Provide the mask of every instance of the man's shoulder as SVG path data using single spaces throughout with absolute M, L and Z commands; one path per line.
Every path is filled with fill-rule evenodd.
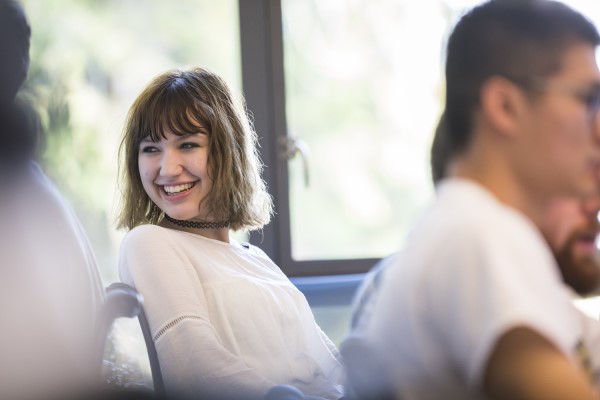
M 526 232 L 533 233 L 538 231 L 531 220 L 518 210 L 502 202 L 490 191 L 482 185 L 470 180 L 454 178 L 446 180 L 439 186 L 436 201 L 431 211 L 430 222 L 439 227 L 448 226 L 448 229 L 453 230 L 457 236 L 461 233 L 466 234 L 471 231 L 478 236 L 482 235 L 486 237 L 490 236 L 495 237 L 504 235 L 511 236 L 518 232 Z

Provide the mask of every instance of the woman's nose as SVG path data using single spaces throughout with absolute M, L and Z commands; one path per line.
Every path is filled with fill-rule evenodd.
M 177 153 L 173 151 L 168 150 L 164 151 L 161 158 L 160 173 L 163 176 L 175 176 L 181 173 L 182 169 L 181 160 Z

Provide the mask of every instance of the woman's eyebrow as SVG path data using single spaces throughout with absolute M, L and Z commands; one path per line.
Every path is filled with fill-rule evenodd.
M 207 137 L 208 135 L 208 133 L 203 129 L 204 130 L 192 133 L 186 133 L 178 136 L 176 140 L 177 141 L 184 141 L 191 137 Z
M 204 126 L 202 125 L 198 127 L 198 132 L 202 134 L 208 135 L 209 133 L 208 129 Z
M 207 135 L 209 134 L 209 130 L 203 125 L 194 125 L 193 128 L 194 129 L 192 132 L 184 134 L 184 136 L 187 136 L 200 134 Z

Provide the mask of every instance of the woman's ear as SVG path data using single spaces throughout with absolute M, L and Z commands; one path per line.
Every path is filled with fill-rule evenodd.
M 518 132 L 519 120 L 523 114 L 526 104 L 525 94 L 522 89 L 513 82 L 505 78 L 498 76 L 489 78 L 482 86 L 480 103 L 481 105 L 481 111 L 488 124 L 494 131 L 503 136 L 511 136 Z

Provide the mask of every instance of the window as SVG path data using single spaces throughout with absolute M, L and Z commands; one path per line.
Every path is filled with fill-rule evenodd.
M 427 147 L 440 109 L 441 85 L 441 48 L 439 39 L 446 27 L 442 4 L 435 6 L 421 2 L 400 2 L 396 0 L 369 0 L 345 2 L 282 0 L 286 110 L 288 135 L 303 140 L 310 150 L 310 182 L 305 185 L 301 163 L 294 159 L 289 164 L 291 251 L 293 260 L 376 258 L 394 251 L 407 231 L 414 217 L 430 197 L 432 191 L 429 179 Z
M 265 250 L 289 276 L 303 276 L 364 272 L 380 258 L 398 249 L 415 219 L 432 196 L 429 169 L 429 144 L 443 101 L 443 44 L 450 26 L 465 8 L 477 4 L 478 0 L 230 0 L 181 0 L 173 3 L 156 0 L 51 0 L 45 1 L 23 0 L 33 29 L 31 64 L 28 84 L 38 104 L 47 133 L 44 167 L 71 201 L 90 236 L 106 281 L 116 280 L 116 256 L 122 233 L 113 229 L 117 198 L 117 149 L 126 113 L 136 95 L 152 77 L 170 67 L 200 65 L 215 70 L 245 96 L 261 141 L 261 155 L 267 166 L 264 175 L 276 203 L 276 217 L 263 231 L 250 234 L 250 240 Z M 595 2 L 568 0 L 598 23 L 600 8 Z M 307 174 L 298 149 L 307 149 Z
M 251 237 L 265 244 L 285 271 L 291 275 L 315 275 L 364 272 L 379 258 L 397 250 L 415 218 L 430 199 L 433 191 L 429 171 L 429 145 L 441 107 L 443 94 L 442 69 L 442 39 L 456 13 L 455 9 L 443 1 L 418 2 L 390 0 L 320 1 L 294 0 L 240 2 L 244 88 L 249 107 L 253 111 L 258 132 L 263 135 L 263 156 L 268 164 L 266 178 L 276 198 L 277 218 L 263 233 Z M 257 56 L 255 40 L 261 50 Z M 245 47 L 252 47 L 252 53 L 246 52 Z M 307 152 L 306 161 L 299 156 Z
M 262 142 L 262 155 L 268 165 L 265 176 L 276 201 L 277 217 L 263 232 L 251 235 L 252 241 L 262 246 L 290 276 L 365 272 L 379 258 L 399 249 L 404 237 L 433 194 L 429 168 L 429 148 L 435 126 L 443 107 L 444 87 L 443 77 L 444 41 L 454 21 L 468 8 L 480 2 L 476 0 L 430 0 L 419 2 L 407 0 L 247 0 L 240 3 L 244 92 Z M 592 2 L 572 0 L 567 2 L 593 19 L 600 20 L 600 8 Z

